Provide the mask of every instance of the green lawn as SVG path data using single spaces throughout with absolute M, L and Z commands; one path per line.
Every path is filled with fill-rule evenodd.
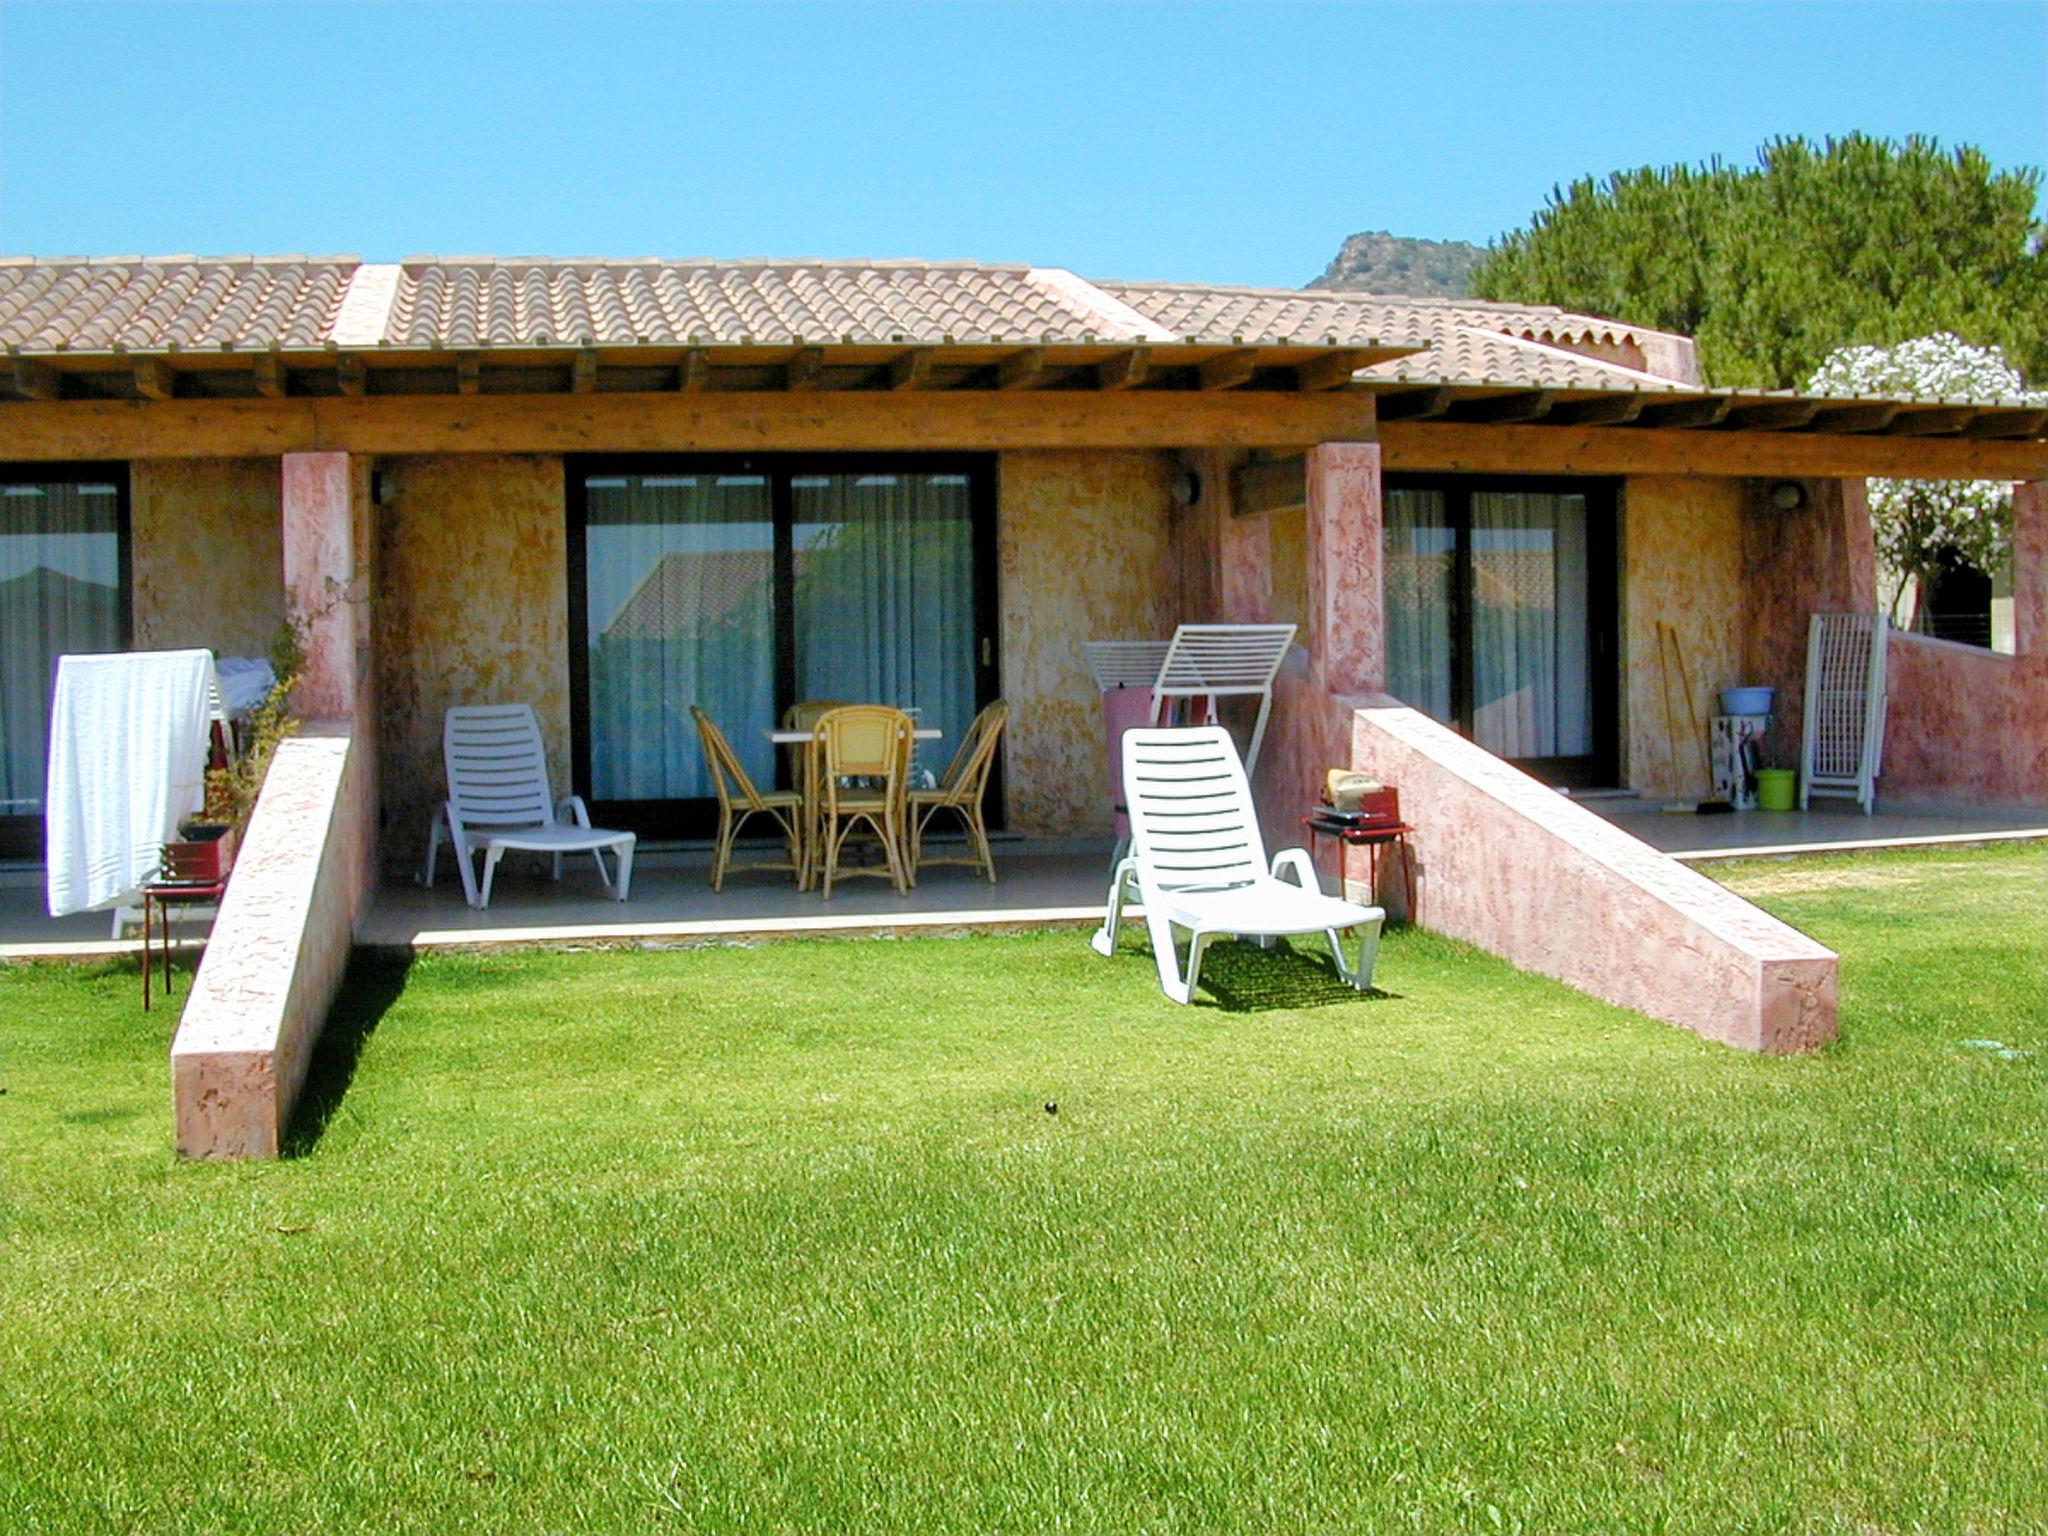
M 2035 848 L 1762 863 L 1724 877 L 1843 953 L 1843 1040 L 1814 1059 L 1755 1059 L 1604 1006 L 1425 934 L 1390 935 L 1372 999 L 1338 992 L 1304 958 L 1218 950 L 1209 971 L 1230 1006 L 1171 1007 L 1135 943 L 1105 963 L 1075 934 L 422 961 L 357 969 L 292 1158 L 271 1165 L 183 1165 L 168 1152 L 167 1013 L 141 1014 L 132 967 L 0 969 L 0 1531 L 1352 1531 L 1998 1532 L 2048 1528 L 2048 1185 L 2042 1170 L 2048 1055 L 2048 852 Z

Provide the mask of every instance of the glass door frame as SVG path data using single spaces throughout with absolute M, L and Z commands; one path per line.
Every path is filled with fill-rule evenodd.
M 0 484 L 56 484 L 78 482 L 107 482 L 114 485 L 116 494 L 115 527 L 117 546 L 117 652 L 132 647 L 134 630 L 133 604 L 130 464 L 125 461 L 0 462 Z M 0 858 L 42 859 L 45 849 L 43 815 L 0 815 Z
M 1509 759 L 1518 767 L 1549 784 L 1576 789 L 1615 788 L 1621 784 L 1620 694 L 1620 481 L 1586 477 L 1388 473 L 1382 484 L 1387 497 L 1399 490 L 1434 492 L 1443 497 L 1445 522 L 1454 536 L 1449 625 L 1450 631 L 1452 720 L 1444 723 L 1470 739 L 1475 699 L 1474 578 L 1471 543 L 1473 494 L 1489 492 L 1517 492 L 1576 495 L 1585 498 L 1587 525 L 1587 652 L 1590 730 L 1594 751 L 1582 756 Z
M 566 544 L 572 778 L 574 791 L 588 800 L 594 821 L 658 839 L 710 838 L 716 826 L 716 800 L 704 797 L 600 802 L 593 797 L 588 624 L 587 478 L 594 475 L 755 474 L 767 478 L 773 534 L 774 718 L 797 700 L 793 477 L 804 475 L 908 473 L 960 475 L 967 479 L 974 568 L 975 708 L 979 710 L 1000 696 L 1001 658 L 997 525 L 998 457 L 992 453 L 849 452 L 755 453 L 590 454 L 565 456 Z M 986 817 L 992 831 L 1005 826 L 1000 754 L 988 791 Z M 958 742 L 940 742 L 939 760 L 947 759 Z

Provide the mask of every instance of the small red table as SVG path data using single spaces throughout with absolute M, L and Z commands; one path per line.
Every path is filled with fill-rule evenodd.
M 1370 888 L 1376 899 L 1379 886 L 1378 875 L 1380 851 L 1390 846 L 1398 849 L 1406 899 L 1406 918 L 1412 922 L 1416 916 L 1415 886 L 1412 859 L 1406 839 L 1416 829 L 1397 818 L 1392 820 L 1374 819 L 1348 824 L 1323 819 L 1314 813 L 1300 818 L 1310 837 L 1311 863 L 1314 859 L 1315 839 L 1322 837 L 1332 838 L 1338 845 L 1335 874 L 1339 894 L 1343 895 L 1343 863 L 1342 850 L 1345 845 L 1365 847 L 1368 851 Z
M 161 924 L 163 940 L 164 990 L 167 999 L 172 995 L 172 961 L 170 935 L 169 907 L 178 904 L 219 904 L 228 882 L 223 878 L 212 882 L 154 881 L 142 885 L 144 926 L 143 939 L 143 1003 L 146 1012 L 150 1009 L 152 975 L 154 968 L 153 932 L 157 922 Z

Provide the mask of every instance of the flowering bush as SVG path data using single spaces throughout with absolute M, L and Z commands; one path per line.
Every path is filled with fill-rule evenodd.
M 1986 573 L 2009 559 L 2012 524 L 2012 486 L 2007 481 L 1870 479 L 1869 502 L 1879 562 L 1897 575 L 1901 590 L 1909 577 L 1929 578 L 1946 546 Z M 1931 398 L 1972 403 L 2048 404 L 2048 394 L 2028 391 L 2022 377 L 1997 348 L 1975 347 L 1944 331 L 1889 347 L 1853 346 L 1833 351 L 1807 382 L 1810 394 Z

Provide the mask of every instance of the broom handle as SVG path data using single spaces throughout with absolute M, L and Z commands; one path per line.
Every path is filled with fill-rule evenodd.
M 1661 629 L 1668 629 L 1674 657 L 1676 661 L 1687 707 L 1688 724 L 1702 756 L 1702 762 L 1711 792 L 1713 778 L 1711 755 L 1705 729 L 1697 713 L 1695 698 L 1684 664 L 1681 643 L 1673 627 L 1660 625 Z

